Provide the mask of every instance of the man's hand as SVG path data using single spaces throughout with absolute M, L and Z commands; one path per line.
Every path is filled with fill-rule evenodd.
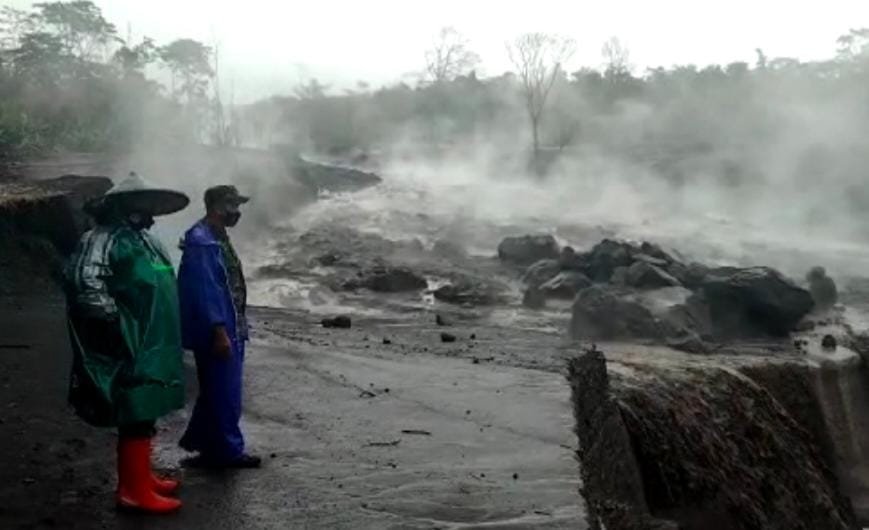
M 229 359 L 232 355 L 232 343 L 224 326 L 218 326 L 214 328 L 214 338 L 213 351 L 216 356 L 222 359 Z

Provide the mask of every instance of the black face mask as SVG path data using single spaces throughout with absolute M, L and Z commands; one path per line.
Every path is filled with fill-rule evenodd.
M 234 227 L 239 222 L 241 215 L 237 205 L 225 202 L 219 210 L 222 222 L 227 227 Z
M 144 212 L 133 212 L 127 215 L 127 223 L 134 229 L 139 230 L 145 230 L 150 228 L 154 223 L 154 219 L 152 215 Z
M 230 212 L 225 212 L 223 216 L 225 226 L 232 227 L 236 226 L 239 221 L 241 217 L 241 213 L 238 211 Z

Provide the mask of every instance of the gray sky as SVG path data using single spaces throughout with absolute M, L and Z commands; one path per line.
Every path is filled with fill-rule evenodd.
M 129 23 L 134 35 L 149 35 L 162 42 L 178 37 L 189 37 L 220 45 L 224 85 L 233 84 L 240 100 L 287 91 L 301 79 L 314 76 L 338 86 L 352 86 L 358 79 L 380 84 L 396 81 L 406 74 L 422 70 L 424 52 L 440 27 L 450 24 L 466 35 L 483 60 L 483 74 L 499 74 L 509 68 L 504 42 L 525 31 L 540 31 L 560 33 L 575 38 L 579 47 L 572 66 L 600 66 L 600 47 L 607 38 L 617 35 L 630 50 L 632 64 L 640 71 L 650 66 L 692 63 L 701 65 L 739 60 L 754 62 L 754 48 L 762 48 L 770 57 L 787 56 L 808 60 L 832 56 L 836 38 L 850 28 L 869 26 L 869 0 L 731 0 L 727 1 L 679 0 L 506 0 L 486 2 L 471 0 L 254 0 L 236 1 L 200 0 L 94 0 L 125 35 Z M 24 0 L 0 0 L 0 4 L 27 5 Z

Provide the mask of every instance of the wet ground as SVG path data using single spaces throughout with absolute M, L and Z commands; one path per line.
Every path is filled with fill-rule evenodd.
M 183 511 L 171 518 L 144 518 L 118 515 L 112 507 L 114 434 L 82 425 L 64 406 L 68 350 L 60 300 L 48 298 L 0 301 L 0 431 L 4 449 L 0 455 L 0 528 L 584 528 L 568 387 L 561 372 L 568 351 L 555 335 L 466 322 L 447 327 L 436 327 L 433 314 L 420 312 L 387 319 L 356 321 L 350 330 L 325 330 L 308 313 L 260 309 L 254 311 L 255 334 L 246 359 L 245 429 L 251 450 L 265 456 L 264 469 L 215 475 L 184 469 Z M 158 463 L 173 469 L 184 454 L 173 446 L 186 420 L 186 411 L 165 420 L 158 441 Z M 441 343 L 441 331 L 456 335 L 455 343 Z

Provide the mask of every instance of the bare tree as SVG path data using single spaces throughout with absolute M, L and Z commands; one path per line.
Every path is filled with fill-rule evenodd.
M 630 59 L 630 55 L 628 50 L 617 37 L 612 37 L 603 44 L 601 52 L 605 62 L 605 77 L 608 79 L 619 79 L 629 75 L 631 70 Z
M 296 97 L 301 100 L 316 100 L 326 98 L 326 93 L 329 89 L 329 85 L 320 83 L 316 78 L 311 78 L 306 81 L 301 81 L 293 88 L 293 92 Z
M 425 51 L 426 69 L 427 77 L 434 83 L 449 81 L 462 74 L 474 69 L 480 62 L 480 57 L 474 52 L 469 49 L 469 41 L 453 27 L 445 27 L 440 30 L 431 49 Z
M 11 50 L 19 47 L 21 43 L 22 38 L 26 33 L 34 31 L 36 23 L 36 18 L 29 12 L 8 6 L 5 6 L 0 9 L 0 46 L 4 50 Z
M 509 57 L 516 69 L 521 83 L 521 88 L 532 131 L 534 156 L 536 160 L 540 150 L 539 131 L 547 100 L 554 84 L 563 71 L 561 65 L 572 57 L 576 47 L 575 41 L 569 38 L 542 33 L 529 33 L 520 36 L 507 46 Z

